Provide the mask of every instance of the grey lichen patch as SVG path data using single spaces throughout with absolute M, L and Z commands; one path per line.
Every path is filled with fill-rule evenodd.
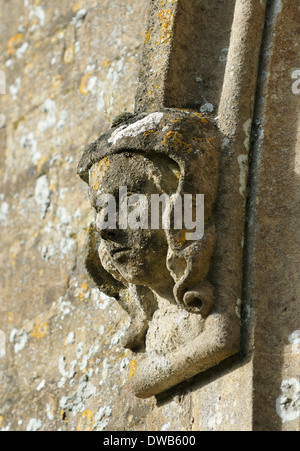
M 40 210 L 40 216 L 41 220 L 44 220 L 51 202 L 49 183 L 48 177 L 47 175 L 43 175 L 37 179 L 34 196 L 36 204 L 39 206 Z
M 6 335 L 4 331 L 0 330 L 0 359 L 6 356 Z
M 28 423 L 26 430 L 29 432 L 39 431 L 42 427 L 43 425 L 41 420 L 35 418 L 31 418 Z
M 0 210 L 0 221 L 2 224 L 3 225 L 7 225 L 8 223 L 8 218 L 10 207 L 9 209 L 9 204 L 5 201 L 1 203 Z
M 282 394 L 277 398 L 276 403 L 276 409 L 277 413 L 281 418 L 284 424 L 296 420 L 300 417 L 300 381 L 295 378 L 291 378 L 291 379 L 283 381 L 281 385 Z
M 90 382 L 88 376 L 84 375 L 79 382 L 79 385 L 76 391 L 70 396 L 66 397 L 62 397 L 59 404 L 62 410 L 66 411 L 71 412 L 74 417 L 79 413 L 82 413 L 85 409 L 87 400 L 92 397 L 95 396 L 97 391 L 95 386 Z
M 13 329 L 10 334 L 9 340 L 14 346 L 14 352 L 17 354 L 21 352 L 25 347 L 29 339 L 28 333 L 23 329 L 17 330 L 19 329 Z

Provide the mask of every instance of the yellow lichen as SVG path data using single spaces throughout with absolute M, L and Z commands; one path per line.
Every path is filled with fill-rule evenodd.
M 183 246 L 186 242 L 187 241 L 186 238 L 187 230 L 182 230 L 180 234 L 180 236 L 178 240 L 178 244 L 179 246 Z
M 207 125 L 209 123 L 207 119 L 205 117 L 204 118 L 202 113 L 198 113 L 194 112 L 191 115 L 191 117 L 196 117 L 200 119 L 203 124 Z
M 51 44 L 55 44 L 58 39 L 60 40 L 64 38 L 66 32 L 64 31 L 66 30 L 61 30 L 51 38 L 50 42 Z
M 15 267 L 16 265 L 16 256 L 15 254 L 11 254 L 10 257 L 11 261 L 11 265 Z
M 9 312 L 8 315 L 8 322 L 11 323 L 12 323 L 14 319 L 14 315 L 13 312 Z
M 22 43 L 23 39 L 23 35 L 22 33 L 18 33 L 10 38 L 7 44 L 7 53 L 10 55 L 14 55 L 16 51 L 16 47 L 17 47 Z
M 38 18 L 33 18 L 32 21 L 32 25 L 34 26 L 38 26 L 39 25 L 39 21 Z
M 173 148 L 175 151 L 182 152 L 191 153 L 192 151 L 192 145 L 184 142 L 183 140 L 183 136 L 180 132 L 176 131 L 168 131 L 164 136 L 162 143 L 164 146 Z
M 144 44 L 147 44 L 149 42 L 150 38 L 150 32 L 148 31 L 146 31 L 145 34 Z
M 55 89 L 56 88 L 61 84 L 62 80 L 62 76 L 59 74 L 52 77 L 52 85 Z
M 59 39 L 63 39 L 65 34 L 65 31 L 64 30 L 60 30 L 57 34 L 57 36 Z
M 79 422 L 77 426 L 77 431 L 79 432 L 86 431 L 84 432 L 93 431 L 95 425 L 95 421 L 92 413 L 91 410 L 85 410 L 82 414 L 80 418 Z
M 80 9 L 80 5 L 78 4 L 74 4 L 72 8 L 72 12 L 76 13 Z
M 2 416 L 0 416 L 0 427 L 2 427 L 4 421 L 4 417 Z
M 47 323 L 45 322 L 38 322 L 38 319 L 36 319 L 36 323 L 33 329 L 32 333 L 32 337 L 36 337 L 39 340 L 45 337 L 48 331 L 49 327 Z
M 86 295 L 86 294 L 88 290 L 88 285 L 87 283 L 83 283 L 81 286 L 80 291 L 80 300 L 81 302 L 85 300 L 87 300 Z
M 155 133 L 155 131 L 153 130 L 148 130 L 144 132 L 143 135 L 145 137 L 146 137 Z
M 34 67 L 32 63 L 28 63 L 24 68 L 24 73 L 29 74 L 32 72 L 33 68 Z
M 135 373 L 136 375 L 137 368 L 137 364 L 136 360 L 132 360 L 129 364 L 129 376 L 130 378 L 134 377 Z
M 43 166 L 47 160 L 48 158 L 45 154 L 37 163 L 37 167 L 36 169 L 38 173 L 40 172 Z
M 99 163 L 94 165 L 91 171 L 91 183 L 93 190 L 98 191 L 102 180 L 105 174 L 108 170 L 110 166 L 110 161 L 108 157 L 103 158 Z
M 160 22 L 160 41 L 156 44 L 166 43 L 169 41 L 172 36 L 173 32 L 172 27 L 173 29 L 174 15 L 171 9 L 167 9 L 162 11 L 158 14 L 158 15 Z
M 88 73 L 86 75 L 85 74 L 81 80 L 80 87 L 79 85 L 79 90 L 82 95 L 87 95 L 89 91 L 88 88 L 88 81 L 92 74 Z
M 75 47 L 71 46 L 67 48 L 64 54 L 64 62 L 67 64 L 72 62 L 74 55 L 74 48 Z

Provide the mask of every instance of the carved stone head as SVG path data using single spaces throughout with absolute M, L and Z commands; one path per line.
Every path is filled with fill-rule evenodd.
M 123 344 L 134 351 L 136 370 L 132 376 L 133 389 L 138 396 L 145 397 L 156 394 L 209 367 L 221 358 L 212 330 L 207 333 L 207 326 L 210 322 L 213 328 L 218 327 L 213 315 L 214 301 L 214 292 L 209 280 L 210 265 L 215 243 L 214 206 L 218 186 L 219 144 L 217 130 L 211 121 L 197 113 L 179 110 L 164 109 L 151 114 L 140 114 L 111 129 L 88 147 L 79 163 L 78 174 L 89 186 L 90 199 L 95 212 L 95 225 L 90 229 L 88 254 L 86 262 L 87 268 L 98 287 L 108 295 L 115 297 L 129 315 L 131 321 Z M 164 206 L 168 214 L 167 222 L 154 217 L 153 203 L 154 199 L 169 200 L 168 207 Z M 195 200 L 197 195 L 204 195 L 202 227 L 198 229 L 200 217 Z M 115 199 L 112 210 L 108 210 L 105 200 Z M 190 362 L 188 370 L 183 367 L 185 362 Z M 190 203 L 186 209 L 185 201 Z

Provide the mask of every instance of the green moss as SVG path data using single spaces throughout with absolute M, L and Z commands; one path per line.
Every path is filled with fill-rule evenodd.
M 112 121 L 112 127 L 115 127 L 130 119 L 136 115 L 132 114 L 134 113 L 124 112 L 115 117 Z

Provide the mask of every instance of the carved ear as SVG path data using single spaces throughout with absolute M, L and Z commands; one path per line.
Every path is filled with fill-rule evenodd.
M 209 314 L 212 308 L 214 300 L 214 296 L 213 287 L 207 281 L 202 284 L 200 284 L 194 287 L 189 291 L 186 292 L 183 297 L 183 301 L 186 307 L 186 309 L 194 313 L 198 313 L 205 318 Z
M 125 289 L 124 284 L 117 280 L 110 274 L 106 271 L 101 263 L 98 250 L 100 245 L 100 237 L 94 225 L 91 225 L 89 230 L 88 237 L 88 249 L 85 264 L 88 272 L 91 277 L 99 289 L 109 296 L 114 297 L 118 299 L 120 290 Z

